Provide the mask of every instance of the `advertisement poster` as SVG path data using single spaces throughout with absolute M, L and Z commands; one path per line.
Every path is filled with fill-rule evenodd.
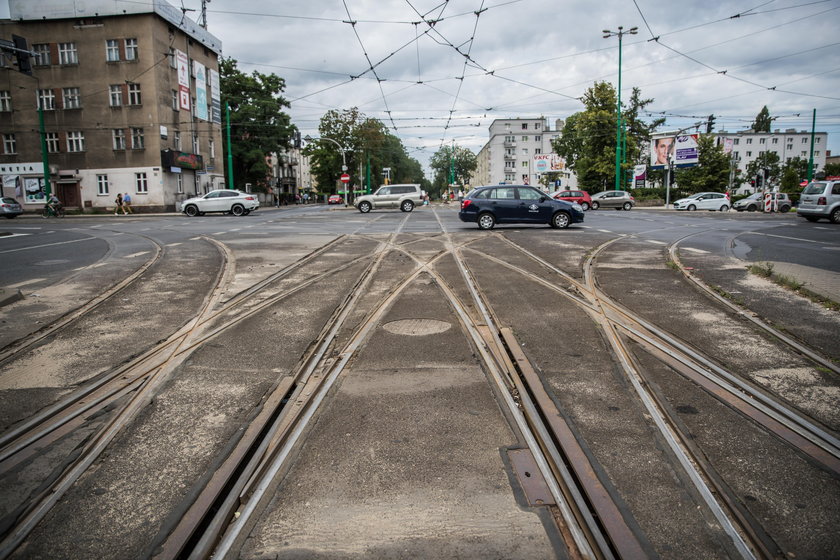
M 25 203 L 30 204 L 41 203 L 46 204 L 46 194 L 44 188 L 43 178 L 28 177 L 24 179 Z
M 634 188 L 644 188 L 646 183 L 646 173 L 647 167 L 644 165 L 636 165 L 634 168 Z
M 565 160 L 556 154 L 552 153 L 550 154 L 538 154 L 533 156 L 533 168 L 536 173 L 545 173 L 561 171 L 565 169 Z
M 194 60 L 193 64 L 196 83 L 195 90 L 196 88 L 195 113 L 196 117 L 202 120 L 208 121 L 207 90 L 206 70 L 204 65 Z
M 653 168 L 663 169 L 667 164 L 672 156 L 674 145 L 674 136 L 667 136 L 665 137 L 655 138 L 651 140 L 651 146 L 650 150 L 651 158 L 650 166 Z
M 675 157 L 675 162 L 677 166 L 682 166 L 697 165 L 699 161 L 698 138 L 698 134 L 676 136 Z
M 697 165 L 699 161 L 698 140 L 698 134 L 687 134 L 689 135 L 669 136 L 665 136 L 652 139 L 650 148 L 651 160 L 650 167 L 656 169 L 662 169 L 670 163 L 672 163 L 679 167 L 684 167 Z
M 189 61 L 186 53 L 176 49 L 176 59 L 178 79 L 179 89 L 179 105 L 180 109 L 189 111 L 191 106 L 190 90 Z
M 221 116 L 221 104 L 220 81 L 220 76 L 218 72 L 210 68 L 209 73 L 209 77 L 211 96 L 211 100 L 212 122 L 220 125 L 222 121 Z

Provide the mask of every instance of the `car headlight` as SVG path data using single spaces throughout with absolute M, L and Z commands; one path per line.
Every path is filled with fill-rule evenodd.
M 583 209 L 581 205 L 576 203 L 572 203 L 572 208 L 577 211 L 583 211 Z

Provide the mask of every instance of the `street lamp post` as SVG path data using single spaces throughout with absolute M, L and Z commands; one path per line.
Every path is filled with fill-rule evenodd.
M 304 139 L 309 142 L 316 140 L 326 140 L 331 142 L 336 145 L 341 153 L 342 157 L 342 173 L 346 172 L 348 168 L 346 164 L 346 149 L 337 141 L 331 138 L 327 137 L 312 137 L 307 135 Z M 346 194 L 345 201 L 345 206 L 349 206 L 349 182 L 345 194 Z
M 619 42 L 618 86 L 617 89 L 617 116 L 616 139 L 615 174 L 615 190 L 620 190 L 621 175 L 620 171 L 621 159 L 622 128 L 621 107 L 621 72 L 622 50 L 622 36 L 628 34 L 637 34 L 638 27 L 634 27 L 625 32 L 620 25 L 617 32 L 607 30 L 603 30 L 604 38 L 609 38 L 613 36 L 618 36 Z

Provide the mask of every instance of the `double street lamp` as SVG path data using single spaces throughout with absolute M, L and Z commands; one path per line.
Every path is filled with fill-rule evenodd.
M 638 27 L 633 27 L 627 31 L 623 31 L 623 27 L 619 26 L 617 32 L 607 30 L 603 30 L 604 35 L 603 38 L 609 38 L 613 36 L 618 36 L 619 42 L 618 86 L 617 89 L 617 121 L 616 144 L 615 175 L 615 190 L 620 190 L 621 176 L 620 169 L 622 148 L 621 150 L 622 130 L 621 105 L 621 71 L 622 49 L 622 39 L 623 35 L 632 34 L 637 34 Z

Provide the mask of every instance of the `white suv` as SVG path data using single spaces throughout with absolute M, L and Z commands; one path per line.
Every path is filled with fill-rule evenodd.
M 810 221 L 815 222 L 822 218 L 827 219 L 834 223 L 840 223 L 840 181 L 825 180 L 812 182 L 802 191 L 796 213 Z
M 385 208 L 398 208 L 404 212 L 411 212 L 415 206 L 423 204 L 423 192 L 418 184 L 394 184 L 381 186 L 375 193 L 358 197 L 355 202 L 355 206 L 363 213 L 369 213 L 372 209 Z

